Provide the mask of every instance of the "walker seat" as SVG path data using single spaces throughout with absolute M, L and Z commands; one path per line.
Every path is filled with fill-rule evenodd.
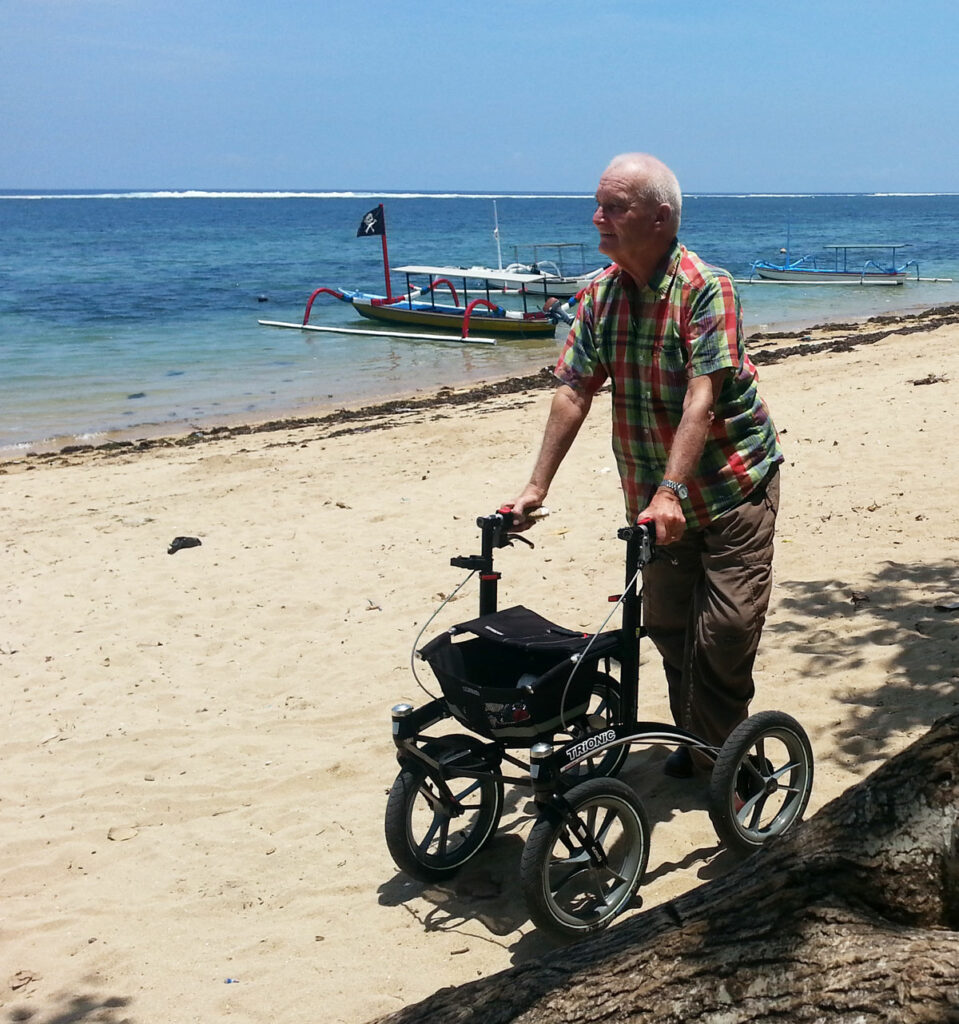
M 463 725 L 489 739 L 508 740 L 524 747 L 567 727 L 571 721 L 585 715 L 600 673 L 599 659 L 615 656 L 620 640 L 619 630 L 595 635 L 562 628 L 521 605 L 463 622 L 430 641 L 418 653 L 430 666 L 439 681 L 451 714 Z M 589 646 L 588 661 L 580 660 Z

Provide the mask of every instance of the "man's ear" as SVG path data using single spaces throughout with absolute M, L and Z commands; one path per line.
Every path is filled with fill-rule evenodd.
M 671 223 L 672 213 L 671 206 L 667 203 L 661 203 L 657 208 L 654 218 L 654 223 L 658 227 Z

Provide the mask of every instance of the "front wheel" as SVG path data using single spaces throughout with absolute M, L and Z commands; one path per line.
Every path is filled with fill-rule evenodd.
M 752 716 L 741 723 L 724 742 L 712 771 L 709 799 L 711 820 L 720 839 L 727 847 L 743 855 L 748 855 L 774 837 L 784 833 L 800 820 L 807 806 L 813 779 L 813 753 L 807 736 L 801 725 L 789 715 L 778 711 L 765 711 Z
M 396 865 L 410 876 L 422 882 L 438 881 L 451 877 L 490 840 L 498 825 L 503 807 L 503 782 L 498 768 L 486 765 L 467 747 L 444 751 L 438 758 L 451 800 L 421 764 L 412 763 L 399 772 L 389 793 L 385 815 L 385 836 L 388 849 Z M 463 774 L 464 770 L 475 771 L 478 777 Z
M 650 826 L 643 806 L 632 789 L 616 779 L 591 779 L 572 788 L 565 795 L 565 812 L 541 816 L 534 825 L 525 846 L 520 868 L 521 885 L 532 922 L 540 929 L 563 941 L 580 938 L 605 927 L 629 906 L 643 876 L 649 856 Z

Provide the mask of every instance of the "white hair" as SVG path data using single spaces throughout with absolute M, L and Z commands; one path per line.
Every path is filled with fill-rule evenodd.
M 665 204 L 670 207 L 672 224 L 674 233 L 678 233 L 681 219 L 682 203 L 682 195 L 678 180 L 670 168 L 657 158 L 645 153 L 628 153 L 614 157 L 610 164 L 610 168 L 615 167 L 626 173 L 632 183 L 636 197 L 657 205 Z

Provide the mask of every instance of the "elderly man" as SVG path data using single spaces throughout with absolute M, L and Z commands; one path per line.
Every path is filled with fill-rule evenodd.
M 669 550 L 644 570 L 644 614 L 647 631 L 662 656 L 675 723 L 718 745 L 746 715 L 754 690 L 752 671 L 771 589 L 771 565 L 782 456 L 775 428 L 757 391 L 757 373 L 745 351 L 738 298 L 729 273 L 706 264 L 678 242 L 682 197 L 676 177 L 662 162 L 644 153 L 616 156 L 600 178 L 593 221 L 599 233 L 599 249 L 615 262 L 581 296 L 575 321 L 555 371 L 560 384 L 554 396 L 541 448 L 529 482 L 511 507 L 521 516 L 540 506 L 600 387 L 609 379 L 612 387 L 613 442 L 629 520 L 651 519 L 659 542 Z M 668 756 L 663 770 L 678 778 L 692 775 L 695 763 L 688 748 L 682 746 Z

